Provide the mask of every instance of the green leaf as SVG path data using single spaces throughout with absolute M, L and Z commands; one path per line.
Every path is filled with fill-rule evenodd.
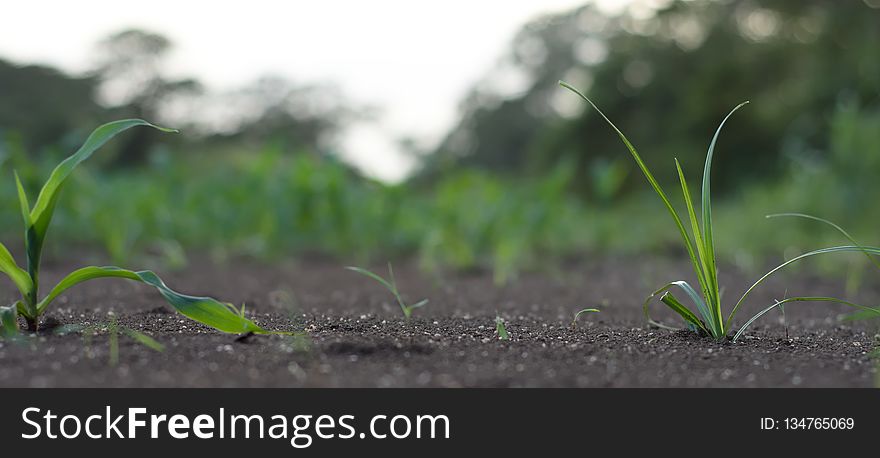
M 498 335 L 500 340 L 509 340 L 509 335 L 502 319 L 500 316 L 496 316 L 495 321 L 496 327 L 496 331 Z
M 393 293 L 396 291 L 396 288 L 390 283 L 380 276 L 368 270 L 362 268 L 351 266 L 346 266 L 345 269 L 353 271 L 366 276 L 373 279 L 381 284 L 386 288 Z
M 729 329 L 732 321 L 739 307 L 744 301 L 747 296 L 759 285 L 774 273 L 791 264 L 798 261 L 813 256 L 841 252 L 862 252 L 874 255 L 880 254 L 880 248 L 867 246 L 838 246 L 819 249 L 805 253 L 788 260 L 767 272 L 755 282 L 745 291 L 728 316 L 725 328 Z
M 675 159 L 676 168 L 678 172 L 683 195 L 692 229 L 693 234 L 703 273 L 703 278 L 710 279 L 710 270 L 714 270 L 714 259 L 709 259 L 703 241 L 692 198 L 682 169 L 681 169 L 679 161 Z M 709 313 L 715 308 L 709 309 L 708 306 L 700 308 L 700 312 L 705 320 L 713 330 L 713 334 L 718 335 L 723 335 L 723 330 L 718 326 L 723 320 L 719 314 L 717 318 L 714 313 Z M 719 294 L 713 287 L 711 281 L 701 285 L 707 304 L 714 304 L 719 301 L 718 298 Z M 689 284 L 686 288 L 690 288 Z
M 14 304 L 9 306 L 0 307 L 0 337 L 11 337 L 17 335 L 19 332 L 17 320 L 18 313 L 17 312 L 17 305 Z
M 710 335 L 715 335 L 707 329 L 702 321 L 686 307 L 677 300 L 671 293 L 667 291 L 661 296 L 660 301 L 668 306 L 677 313 L 687 322 L 692 324 L 706 333 Z
M 12 280 L 23 296 L 27 296 L 31 292 L 33 285 L 31 278 L 27 272 L 19 267 L 6 247 L 0 242 L 0 271 L 6 274 Z
M 811 215 L 799 213 L 781 213 L 775 214 L 766 215 L 766 218 L 785 217 L 796 217 L 819 221 L 832 227 L 842 234 L 844 237 L 854 245 L 861 247 L 861 244 L 854 239 L 846 230 L 832 221 Z M 867 252 L 864 252 L 865 255 L 872 264 L 880 270 L 880 264 L 874 256 Z
M 25 227 L 28 228 L 32 225 L 32 221 L 30 215 L 30 206 L 28 198 L 26 193 L 21 182 L 18 173 L 14 172 L 21 211 Z
M 184 295 L 176 292 L 167 287 L 157 275 L 151 271 L 133 271 L 110 266 L 106 267 L 91 266 L 76 270 L 60 281 L 38 305 L 38 312 L 42 313 L 51 302 L 59 295 L 72 286 L 91 279 L 110 277 L 124 278 L 148 284 L 156 288 L 165 299 L 171 305 L 181 314 L 223 332 L 232 333 L 240 333 L 253 332 L 259 334 L 270 333 L 236 312 L 234 307 L 230 304 L 222 303 L 210 297 L 200 297 Z
M 684 281 L 675 281 L 665 285 L 651 294 L 646 300 L 643 305 L 643 312 L 648 322 L 653 325 L 664 329 L 673 330 L 678 330 L 678 328 L 670 327 L 652 319 L 649 312 L 649 305 L 652 299 L 661 293 L 665 293 L 673 287 L 677 287 L 686 293 L 697 306 L 698 310 L 704 315 L 708 313 L 708 308 L 704 301 L 690 285 Z M 672 308 L 688 322 L 693 323 L 694 319 L 698 323 L 698 327 L 708 334 L 716 337 L 714 333 L 707 329 L 692 312 L 685 307 L 676 299 L 674 305 L 664 302 L 668 306 Z M 686 310 L 684 314 L 675 308 L 680 307 Z M 693 316 L 693 320 L 689 318 Z
M 589 313 L 597 313 L 601 311 L 595 308 L 586 308 L 577 312 L 574 316 L 572 323 L 572 325 L 575 325 L 578 319 L 582 314 Z
M 791 302 L 829 302 L 838 303 L 859 309 L 865 313 L 870 313 L 877 317 L 880 317 L 880 309 L 864 306 L 839 299 L 831 297 L 791 297 L 778 302 L 762 310 L 749 319 L 737 332 L 733 337 L 733 341 L 736 341 L 753 322 L 774 308 L 781 307 L 785 304 Z
M 138 119 L 128 119 L 108 123 L 100 126 L 92 132 L 83 145 L 73 154 L 60 163 L 52 172 L 49 178 L 43 186 L 29 215 L 29 225 L 26 229 L 26 242 L 28 261 L 28 270 L 35 284 L 36 283 L 43 243 L 60 193 L 61 186 L 73 170 L 82 162 L 87 159 L 98 149 L 119 133 L 136 126 L 147 126 L 166 132 L 178 132 L 174 130 L 156 126 L 146 121 Z M 20 199 L 23 194 L 23 190 L 20 186 Z
M 717 266 L 716 261 L 713 230 L 711 200 L 711 169 L 716 143 L 723 127 L 732 114 L 750 102 L 746 101 L 732 109 L 719 125 L 711 141 L 708 151 L 703 173 L 702 190 L 702 209 L 704 248 L 706 256 L 705 261 L 707 265 L 706 279 L 709 283 L 709 291 L 718 292 Z M 723 315 L 720 298 L 715 297 L 708 300 L 713 307 L 713 316 L 717 317 L 719 325 L 723 324 Z M 726 329 L 726 325 L 722 330 Z
M 560 85 L 576 94 L 592 106 L 617 134 L 631 154 L 633 158 L 655 192 L 660 197 L 677 227 L 693 265 L 694 270 L 700 284 L 704 285 L 708 284 L 696 255 L 693 244 L 678 214 L 657 181 L 631 143 L 626 137 L 600 109 L 588 98 L 582 93 L 567 83 L 559 81 Z

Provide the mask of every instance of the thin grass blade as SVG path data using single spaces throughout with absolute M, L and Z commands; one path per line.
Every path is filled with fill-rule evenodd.
M 586 308 L 579 311 L 575 314 L 573 319 L 572 321 L 572 325 L 575 325 L 578 319 L 582 314 L 589 313 L 596 313 L 600 312 L 600 310 L 595 308 Z
M 842 252 L 863 252 L 875 255 L 880 254 L 880 248 L 867 246 L 839 246 L 820 249 L 801 254 L 781 264 L 767 272 L 747 289 L 733 308 L 728 316 L 725 328 L 729 329 L 732 321 L 739 307 L 744 301 L 747 296 L 759 285 L 776 272 L 791 264 L 806 258 L 818 255 Z
M 386 280 L 380 276 L 368 270 L 362 268 L 351 266 L 346 266 L 345 269 L 353 271 L 370 278 L 380 283 L 386 288 L 393 293 L 397 290 L 393 285 Z
M 836 298 L 830 297 L 791 297 L 778 302 L 762 310 L 748 320 L 737 332 L 733 337 L 733 341 L 737 340 L 751 324 L 759 318 L 773 309 L 779 307 L 781 308 L 784 304 L 792 302 L 827 302 L 838 303 L 859 309 L 865 313 L 871 313 L 880 318 L 880 309 L 860 305 Z
M 718 292 L 717 266 L 715 253 L 714 234 L 712 219 L 711 190 L 711 171 L 716 143 L 724 125 L 734 112 L 750 102 L 746 101 L 734 107 L 720 123 L 709 145 L 703 173 L 701 198 L 703 226 L 703 235 L 705 247 L 707 270 L 706 276 L 711 291 Z M 713 308 L 713 313 L 720 325 L 724 325 L 723 316 L 720 299 L 716 297 L 709 300 Z M 727 328 L 723 326 L 722 332 Z
M 651 186 L 663 202 L 674 221 L 679 231 L 693 265 L 694 270 L 701 285 L 705 283 L 705 279 L 692 242 L 678 214 L 672 205 L 670 201 L 632 144 L 626 137 L 600 109 L 587 97 L 577 89 L 565 82 L 559 81 L 560 85 L 576 94 L 592 106 L 600 115 L 615 131 L 631 154 L 643 174 Z
M 713 334 L 724 334 L 719 324 L 723 320 L 720 316 L 716 318 L 715 314 L 709 312 L 714 309 L 714 304 L 720 302 L 718 291 L 713 289 L 713 285 L 709 280 L 714 264 L 714 260 L 708 259 L 703 240 L 700 231 L 700 226 L 698 221 L 690 192 L 685 176 L 678 160 L 674 159 L 677 169 L 689 219 L 692 227 L 692 231 L 703 272 L 703 278 L 707 279 L 707 283 L 701 283 L 701 287 L 707 304 L 707 308 L 700 308 L 699 310 L 705 321 L 713 330 Z
M 807 214 L 799 213 L 780 213 L 778 214 L 774 214 L 766 215 L 766 218 L 787 217 L 798 217 L 817 221 L 826 224 L 830 226 L 839 232 L 851 243 L 856 246 L 863 246 L 853 238 L 844 228 L 829 220 Z M 865 255 L 872 264 L 880 270 L 880 264 L 874 256 L 865 251 Z

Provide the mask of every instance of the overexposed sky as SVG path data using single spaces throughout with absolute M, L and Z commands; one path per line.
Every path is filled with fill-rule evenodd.
M 177 1 L 125 2 L 117 0 L 79 0 L 74 2 L 30 0 L 4 3 L 0 17 L 0 57 L 18 62 L 52 64 L 74 73 L 86 70 L 91 62 L 90 53 L 97 41 L 115 31 L 135 27 L 162 33 L 175 43 L 170 69 L 176 74 L 196 77 L 212 89 L 223 90 L 243 85 L 264 74 L 283 75 L 298 83 L 335 82 L 354 103 L 376 106 L 382 110 L 378 121 L 356 125 L 345 134 L 342 155 L 371 175 L 392 181 L 403 177 L 411 164 L 395 144 L 404 135 L 432 144 L 455 122 L 458 104 L 468 89 L 497 63 L 520 26 L 538 14 L 561 11 L 579 6 L 589 0 L 449 0 L 425 2 L 400 0 L 242 1 Z M 609 11 L 620 8 L 628 0 L 602 0 L 595 2 Z

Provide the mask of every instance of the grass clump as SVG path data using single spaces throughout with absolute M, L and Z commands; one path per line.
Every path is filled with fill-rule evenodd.
M 392 293 L 401 309 L 401 310 L 408 321 L 414 310 L 424 306 L 429 302 L 427 298 L 408 306 L 398 290 L 391 263 L 389 261 L 388 266 L 389 278 L 386 279 L 366 269 L 347 265 L 346 269 L 359 273 L 372 279 L 384 286 L 388 291 Z
M 690 235 L 681 217 L 633 145 L 603 112 L 585 95 L 567 83 L 560 81 L 560 85 L 576 94 L 592 106 L 618 135 L 653 189 L 660 198 L 675 223 L 692 264 L 702 295 L 686 281 L 673 281 L 654 291 L 643 304 L 645 318 L 653 325 L 668 329 L 676 329 L 651 319 L 648 308 L 653 298 L 659 296 L 661 301 L 681 317 L 690 329 L 710 336 L 717 340 L 726 339 L 732 327 L 732 322 L 740 306 L 753 289 L 775 272 L 792 263 L 814 255 L 846 251 L 859 251 L 878 254 L 880 249 L 860 246 L 844 246 L 825 248 L 805 253 L 785 262 L 768 272 L 749 287 L 725 317 L 722 306 L 719 284 L 712 218 L 711 191 L 711 169 L 715 146 L 723 126 L 733 113 L 749 102 L 744 102 L 734 107 L 721 122 L 710 142 L 703 171 L 701 194 L 701 219 L 697 214 L 683 171 L 677 159 L 675 163 L 691 229 Z M 749 319 L 734 335 L 734 341 L 757 319 L 772 309 L 791 302 L 837 302 L 873 313 L 880 313 L 880 309 L 870 308 L 831 297 L 791 297 L 774 303 Z M 669 290 L 680 289 L 696 305 L 697 313 L 688 308 Z
M 244 308 L 237 309 L 231 304 L 221 302 L 209 297 L 198 297 L 181 294 L 171 289 L 152 271 L 134 271 L 112 266 L 90 266 L 81 268 L 67 275 L 44 296 L 40 298 L 40 262 L 46 236 L 64 183 L 76 167 L 117 134 L 134 127 L 145 126 L 165 132 L 176 132 L 175 130 L 159 127 L 138 119 L 129 119 L 104 124 L 93 131 L 84 144 L 73 154 L 56 166 L 40 191 L 35 204 L 31 206 L 26 192 L 16 172 L 15 176 L 24 229 L 27 264 L 25 270 L 18 265 L 5 245 L 0 244 L 0 270 L 10 278 L 21 293 L 21 298 L 11 305 L 0 308 L 0 327 L 7 336 L 18 333 L 18 316 L 24 317 L 29 332 L 37 331 L 40 319 L 54 299 L 73 286 L 92 279 L 108 277 L 128 279 L 153 286 L 178 312 L 196 321 L 227 333 L 268 333 L 244 316 Z M 126 195 L 116 195 L 117 199 L 125 199 Z

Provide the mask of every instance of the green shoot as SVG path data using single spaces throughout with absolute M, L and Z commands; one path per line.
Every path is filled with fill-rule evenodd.
M 496 327 L 496 332 L 498 336 L 499 340 L 509 340 L 509 335 L 506 329 L 503 319 L 496 313 L 495 323 Z
M 359 273 L 372 279 L 384 286 L 388 291 L 392 293 L 401 309 L 406 319 L 409 320 L 414 310 L 424 306 L 428 303 L 428 299 L 422 300 L 412 305 L 407 305 L 402 298 L 398 290 L 394 276 L 393 269 L 390 262 L 388 264 L 389 278 L 387 280 L 376 274 L 366 269 L 352 266 L 344 267 L 347 269 Z
M 652 319 L 648 307 L 652 300 L 656 297 L 681 317 L 689 328 L 697 332 L 709 335 L 718 340 L 726 339 L 737 310 L 751 291 L 775 272 L 792 263 L 814 255 L 838 252 L 862 251 L 877 254 L 880 249 L 860 246 L 846 246 L 826 248 L 802 254 L 774 268 L 749 287 L 725 319 L 722 309 L 720 288 L 718 283 L 711 201 L 711 165 L 717 140 L 724 125 L 733 113 L 749 102 L 744 102 L 736 106 L 721 122 L 710 142 L 703 171 L 701 194 L 701 218 L 698 218 L 684 174 L 679 163 L 675 161 L 691 231 L 690 235 L 681 217 L 630 141 L 596 105 L 582 93 L 567 83 L 560 81 L 560 85 L 576 94 L 592 106 L 617 134 L 655 192 L 660 198 L 675 223 L 689 257 L 702 294 L 685 281 L 670 282 L 650 295 L 643 305 L 643 311 L 649 323 L 662 328 L 675 329 Z M 734 336 L 734 341 L 755 320 L 771 309 L 790 302 L 810 302 L 814 301 L 835 302 L 878 313 L 880 309 L 865 307 L 831 297 L 794 297 L 777 302 L 749 319 Z M 680 290 L 696 305 L 697 315 L 675 297 L 670 290 L 675 288 Z
M 589 313 L 596 313 L 600 312 L 600 310 L 595 308 L 586 308 L 577 312 L 574 316 L 571 325 L 573 327 L 575 327 L 578 319 L 582 314 Z
M 25 232 L 26 270 L 20 267 L 4 245 L 0 243 L 0 271 L 9 277 L 21 293 L 21 300 L 0 310 L 3 334 L 10 335 L 18 332 L 18 326 L 13 311 L 24 318 L 29 332 L 38 331 L 39 320 L 53 300 L 68 289 L 87 280 L 109 277 L 122 278 L 147 284 L 157 289 L 167 302 L 183 315 L 223 332 L 234 333 L 269 333 L 244 317 L 243 308 L 239 311 L 229 304 L 222 303 L 212 298 L 183 295 L 171 289 L 153 272 L 128 270 L 117 267 L 84 267 L 69 274 L 56 285 L 41 300 L 39 294 L 40 262 L 45 240 L 64 182 L 78 165 L 87 159 L 98 149 L 118 134 L 133 127 L 144 126 L 157 129 L 164 132 L 178 132 L 175 130 L 159 127 L 137 118 L 106 123 L 94 130 L 83 145 L 54 169 L 39 193 L 35 203 L 31 208 L 27 194 L 16 173 L 15 178 Z

